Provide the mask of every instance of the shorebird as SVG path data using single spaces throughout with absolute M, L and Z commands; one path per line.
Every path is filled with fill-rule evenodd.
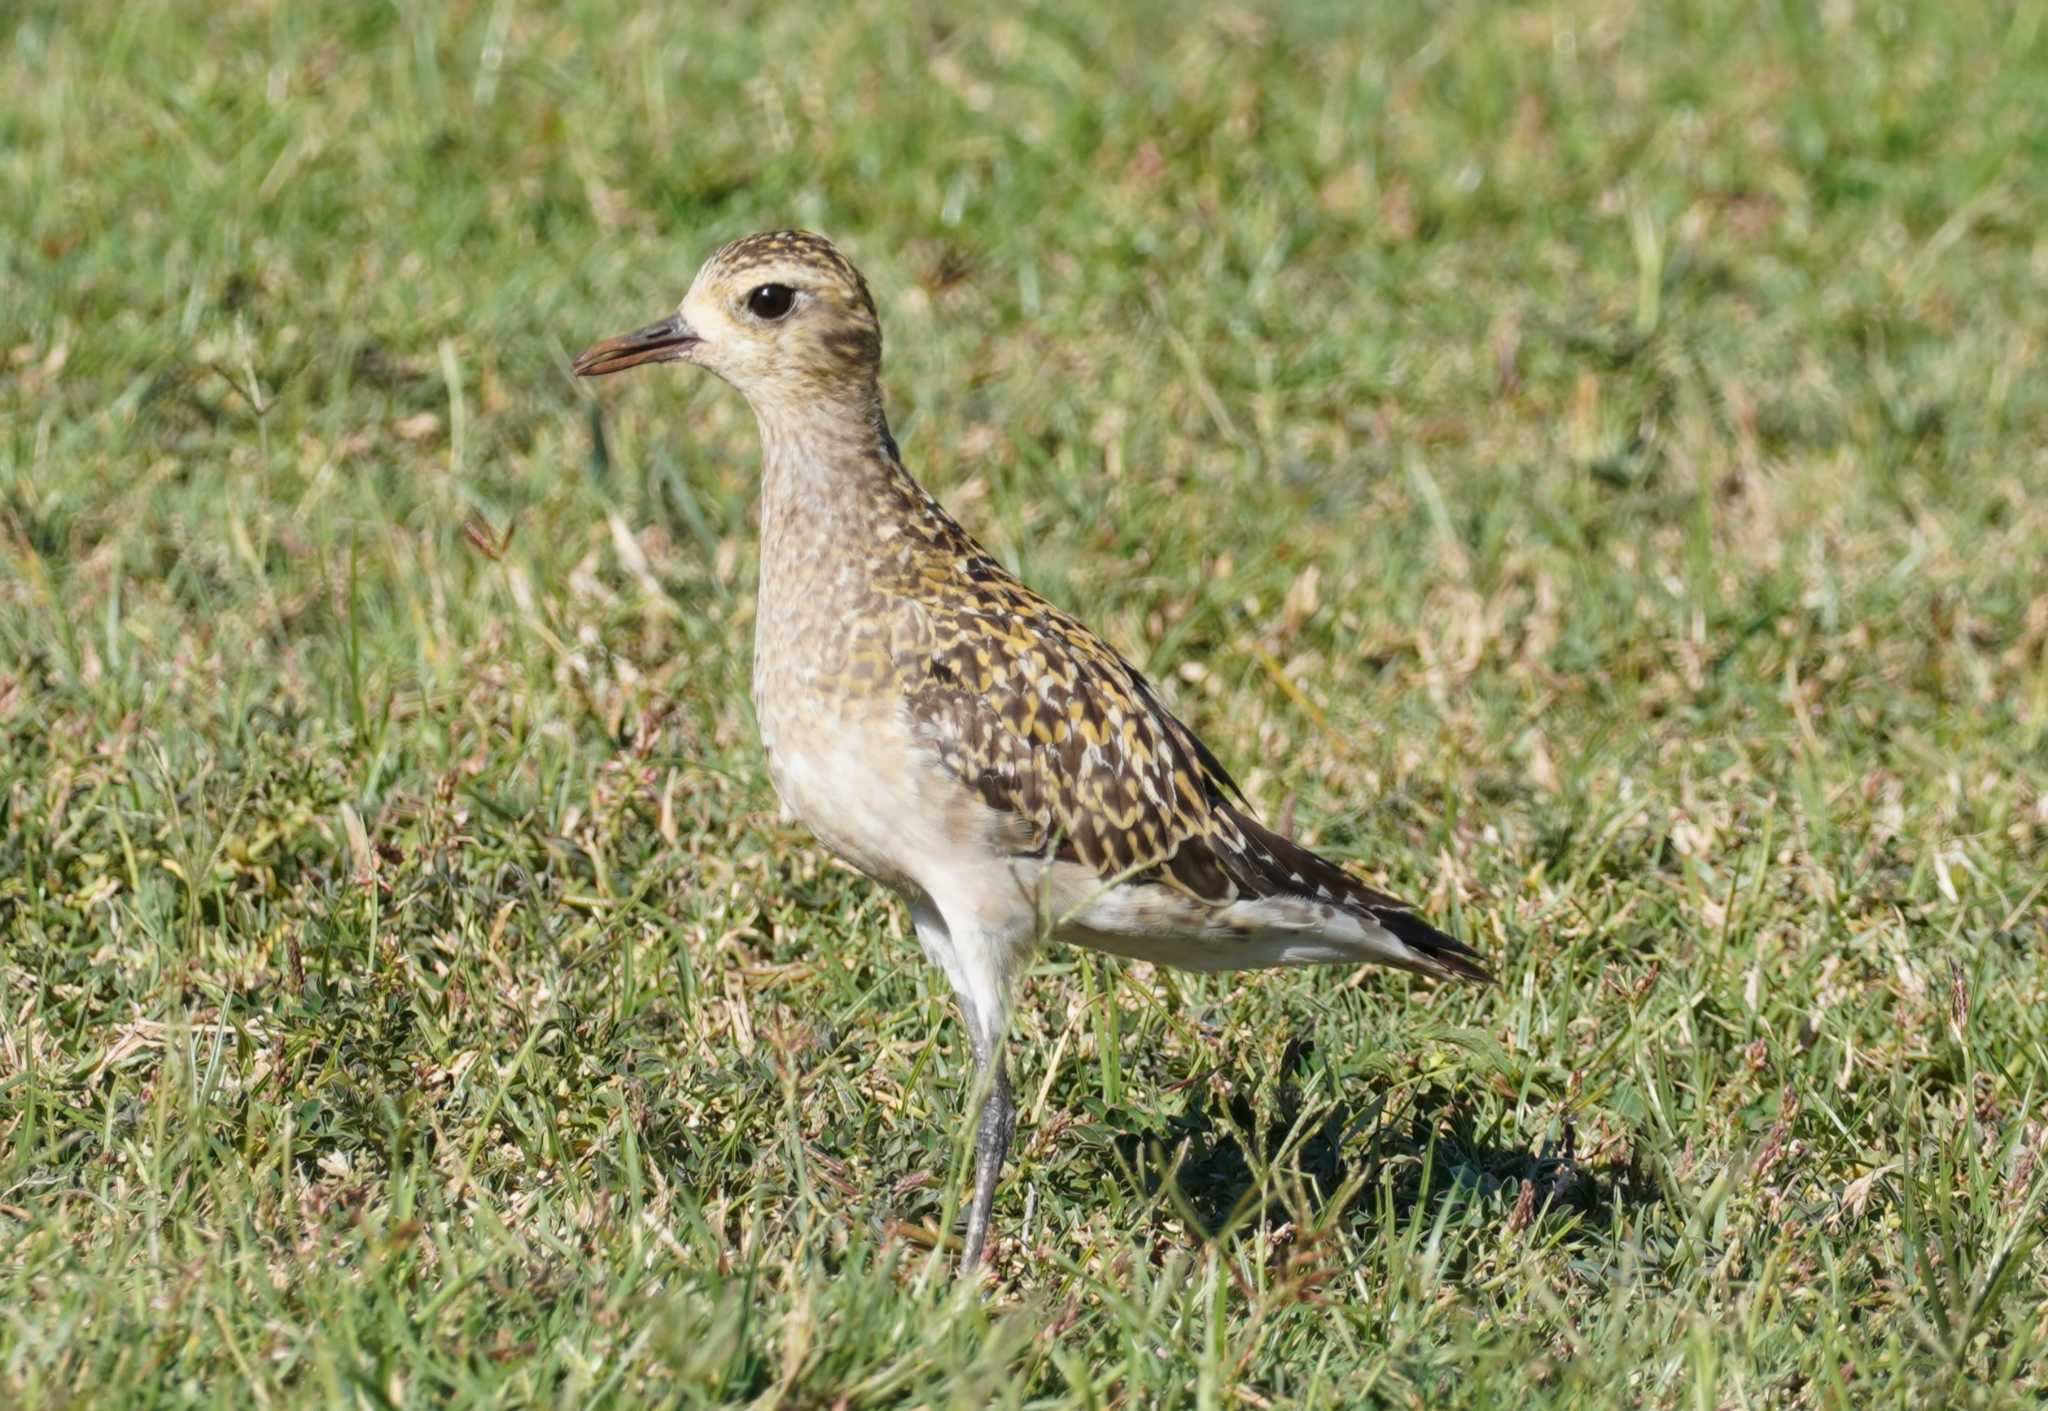
M 882 408 L 880 322 L 866 280 L 827 239 L 804 231 L 778 231 L 735 240 L 709 256 L 672 317 L 586 348 L 572 368 L 586 378 L 658 362 L 691 362 L 730 383 L 752 405 L 762 445 L 759 584 L 752 693 L 769 775 L 782 800 L 828 849 L 904 898 L 924 954 L 944 972 L 959 1001 L 976 1065 L 980 1109 L 961 1270 L 979 1265 L 1015 1109 L 1002 1052 L 1014 976 L 1050 940 L 1197 971 L 1374 962 L 1444 979 L 1489 980 L 1474 951 L 1336 864 L 1261 824 L 1217 756 L 1169 710 L 1145 675 L 1086 626 L 1021 583 L 973 539 L 905 469 Z

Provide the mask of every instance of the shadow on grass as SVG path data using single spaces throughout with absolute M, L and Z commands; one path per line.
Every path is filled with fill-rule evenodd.
M 1312 1104 L 1289 1082 L 1261 1104 L 1211 1082 L 1205 1098 L 1170 1120 L 1140 1119 L 1110 1139 L 1118 1160 L 1138 1189 L 1150 1198 L 1171 1192 L 1161 1218 L 1180 1210 L 1192 1215 L 1207 1232 L 1317 1218 L 1330 1198 L 1352 1185 L 1361 1192 L 1351 1205 L 1390 1198 L 1392 1213 L 1405 1226 L 1421 1211 L 1433 1222 L 1446 1202 L 1478 1199 L 1499 1205 L 1507 1220 L 1569 1214 L 1586 1234 L 1604 1233 L 1619 1213 L 1654 1206 L 1663 1198 L 1655 1179 L 1633 1159 L 1596 1165 L 1579 1158 L 1571 1122 L 1554 1140 L 1524 1141 L 1495 1127 L 1483 1130 L 1459 1093 L 1438 1087 Z

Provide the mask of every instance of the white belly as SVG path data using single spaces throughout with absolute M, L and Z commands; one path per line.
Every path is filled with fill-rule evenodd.
M 962 840 L 952 833 L 953 814 L 941 780 L 921 759 L 904 727 L 889 719 L 852 722 L 779 720 L 772 732 L 764 720 L 764 744 L 770 776 L 780 798 L 827 848 L 869 876 L 902 890 L 914 885 L 936 865 L 955 854 Z

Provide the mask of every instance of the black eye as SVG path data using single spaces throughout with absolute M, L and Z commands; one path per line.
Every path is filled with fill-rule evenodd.
M 749 311 L 755 316 L 768 321 L 779 320 L 790 312 L 795 300 L 795 292 L 791 287 L 778 284 L 764 284 L 753 289 L 748 295 L 746 300 Z

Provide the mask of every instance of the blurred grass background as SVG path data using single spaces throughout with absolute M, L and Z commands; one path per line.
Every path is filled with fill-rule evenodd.
M 1894 3 L 1169 8 L 528 4 L 13 3 L 0 21 L 0 1401 L 11 1406 L 2024 1406 L 2043 1399 L 2048 802 L 2047 5 Z M 567 354 L 667 311 L 717 241 L 785 223 L 831 233 L 870 275 L 888 328 L 887 392 L 907 461 L 999 555 L 1154 671 L 1267 813 L 1458 927 L 1503 977 L 1487 994 L 1334 971 L 1190 979 L 1059 952 L 1033 974 L 1012 1046 L 1025 1111 L 986 1302 L 952 1287 L 937 1239 L 957 1198 L 966 1044 L 899 911 L 777 815 L 747 706 L 755 435 L 738 397 L 687 372 L 574 385 Z

